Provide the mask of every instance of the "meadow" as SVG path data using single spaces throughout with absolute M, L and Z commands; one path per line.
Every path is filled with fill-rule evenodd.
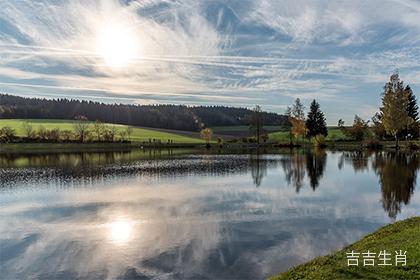
M 38 130 L 40 126 L 48 130 L 55 129 L 74 131 L 74 123 L 77 121 L 67 120 L 34 119 L 0 119 L 0 128 L 7 126 L 15 129 L 17 137 L 25 137 L 24 126 L 25 122 L 32 125 L 34 130 Z M 130 140 L 134 142 L 138 142 L 149 141 L 149 139 L 154 139 L 159 140 L 165 143 L 169 140 L 171 140 L 175 143 L 204 143 L 202 139 L 181 135 L 171 132 L 166 132 L 161 129 L 157 130 L 150 128 L 131 127 L 133 128 Z M 104 124 L 109 127 L 115 127 L 117 131 L 122 131 L 127 129 L 128 125 L 110 124 Z
M 280 126 L 264 126 L 264 130 L 268 132 L 269 138 L 268 142 L 280 143 L 285 142 L 289 142 L 290 136 L 289 130 L 287 128 Z M 227 135 L 239 137 L 245 137 L 250 136 L 250 131 L 249 126 L 220 126 L 218 127 L 212 127 L 215 134 Z M 332 127 L 328 127 L 328 135 L 326 138 L 327 141 L 347 141 L 352 140 L 344 135 L 341 129 L 335 126 L 330 126 Z M 303 142 L 308 142 L 311 140 L 306 139 L 299 141 Z

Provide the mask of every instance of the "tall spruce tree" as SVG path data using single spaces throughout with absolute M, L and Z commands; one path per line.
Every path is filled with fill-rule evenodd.
M 419 119 L 419 115 L 417 101 L 415 96 L 410 86 L 408 85 L 407 85 L 404 90 L 407 96 L 408 101 L 406 109 L 408 117 L 411 119 L 409 124 L 407 128 L 403 131 L 403 136 L 410 138 L 415 138 L 415 139 L 419 137 L 419 125 L 418 123 Z
M 418 107 L 416 98 L 410 86 L 408 84 L 405 88 L 405 91 L 407 95 L 408 100 L 407 107 L 407 113 L 410 118 L 414 121 L 417 122 L 419 119 Z
M 309 137 L 314 137 L 318 135 L 322 135 L 327 136 L 328 132 L 326 124 L 326 120 L 323 113 L 320 109 L 320 107 L 319 103 L 314 100 L 313 100 L 310 106 L 310 110 L 308 114 L 306 122 L 306 126 L 308 130 L 307 135 Z

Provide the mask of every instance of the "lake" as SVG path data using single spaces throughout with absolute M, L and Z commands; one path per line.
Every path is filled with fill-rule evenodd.
M 1 278 L 7 279 L 262 279 L 319 256 L 337 250 L 388 223 L 420 214 L 420 197 L 417 181 L 420 160 L 417 154 L 381 152 L 302 150 L 266 151 L 234 154 L 195 152 L 179 150 L 138 150 L 124 152 L 90 153 L 15 154 L 0 155 L 0 246 Z

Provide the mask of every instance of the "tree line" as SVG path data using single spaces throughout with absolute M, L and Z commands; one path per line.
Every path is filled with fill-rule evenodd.
M 412 89 L 408 84 L 406 87 L 397 72 L 390 76 L 389 80 L 385 85 L 381 97 L 382 104 L 377 113 L 369 120 L 364 120 L 356 114 L 352 125 L 347 127 L 341 118 L 338 122 L 338 127 L 346 137 L 352 140 L 359 141 L 368 140 L 368 145 L 373 146 L 379 146 L 381 140 L 394 140 L 398 149 L 400 139 L 409 140 L 418 139 L 420 135 L 419 115 L 417 101 Z M 287 121 L 285 126 L 289 132 L 290 146 L 294 142 L 298 144 L 305 139 L 312 139 L 316 146 L 324 146 L 328 131 L 324 114 L 320 109 L 320 105 L 315 99 L 311 102 L 308 114 L 305 117 L 305 107 L 298 97 L 292 106 L 289 106 L 286 111 Z M 257 105 L 254 110 L 251 119 L 250 129 L 253 131 L 254 137 L 259 145 L 261 136 L 266 135 L 263 129 L 264 124 L 263 122 L 264 118 L 261 114 L 261 108 Z
M 381 107 L 370 120 L 364 120 L 356 114 L 352 126 L 348 128 L 344 128 L 344 121 L 339 120 L 338 125 L 347 135 L 357 140 L 364 140 L 368 139 L 372 144 L 382 140 L 395 140 L 395 146 L 399 148 L 399 140 L 411 140 L 418 139 L 420 134 L 419 117 L 418 107 L 416 97 L 413 91 L 409 85 L 404 86 L 404 82 L 400 79 L 398 71 L 390 76 L 389 80 L 385 85 L 381 97 Z
M 252 110 L 244 108 L 237 108 L 222 106 L 199 106 L 193 107 L 181 105 L 140 105 L 118 104 L 108 104 L 96 102 L 80 100 L 59 99 L 48 100 L 50 99 L 27 98 L 5 94 L 0 94 L 0 118 L 7 119 L 64 119 L 73 120 L 78 116 L 85 116 L 89 121 L 94 121 L 98 120 L 105 123 L 110 123 L 158 128 L 193 131 L 200 131 L 203 127 L 224 126 L 248 125 L 252 114 Z M 274 113 L 262 112 L 265 121 L 267 125 L 280 125 L 287 122 L 287 118 L 282 115 Z

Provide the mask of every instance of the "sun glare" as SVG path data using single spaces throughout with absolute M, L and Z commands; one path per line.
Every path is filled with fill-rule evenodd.
M 133 227 L 131 223 L 129 221 L 125 220 L 118 220 L 109 224 L 109 234 L 111 241 L 118 245 L 122 245 L 130 241 L 132 234 Z
M 136 39 L 136 34 L 133 33 L 129 27 L 122 24 L 117 24 L 113 23 L 102 26 L 100 31 L 97 37 L 96 44 L 96 51 L 98 55 L 102 57 L 106 65 L 113 68 L 118 68 L 127 67 L 138 54 L 139 49 L 139 45 Z

